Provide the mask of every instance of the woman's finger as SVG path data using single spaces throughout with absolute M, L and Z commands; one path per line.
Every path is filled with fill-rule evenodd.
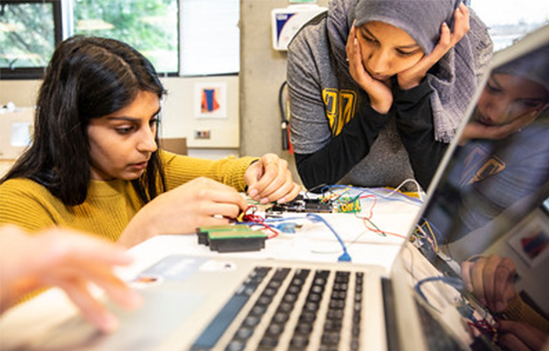
M 301 192 L 302 188 L 301 186 L 295 183 L 293 183 L 293 186 L 290 192 L 283 197 L 276 201 L 279 203 L 285 203 L 291 201 L 296 198 L 299 194 Z
M 63 289 L 67 295 L 80 310 L 84 318 L 93 324 L 101 330 L 105 332 L 111 332 L 117 329 L 119 324 L 117 318 L 101 303 L 90 294 L 86 281 L 78 280 L 66 281 L 59 284 L 59 287 Z
M 475 296 L 476 296 L 483 305 L 487 306 L 487 301 L 485 296 L 485 292 L 484 277 L 483 278 L 484 271 L 484 267 L 487 260 L 483 258 L 479 258 L 481 259 L 476 260 L 471 273 L 471 278 Z

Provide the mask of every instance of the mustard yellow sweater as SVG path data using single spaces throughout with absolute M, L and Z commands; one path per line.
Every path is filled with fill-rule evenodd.
M 525 302 L 522 299 L 518 293 L 515 297 L 511 300 L 504 312 L 510 320 L 519 321 L 523 321 L 545 333 L 545 334 L 549 334 L 549 322 L 544 317 L 540 315 Z
M 132 218 L 144 206 L 129 181 L 120 180 L 108 181 L 90 181 L 87 198 L 81 205 L 73 206 L 66 206 L 43 186 L 31 180 L 19 178 L 9 180 L 0 185 L 0 224 L 15 224 L 32 233 L 48 227 L 57 225 L 96 234 L 109 240 L 116 241 Z M 232 158 L 214 161 L 177 155 L 162 151 L 159 156 L 164 164 L 167 190 L 173 189 L 195 178 L 202 176 L 210 178 L 233 187 L 242 192 L 245 188 L 244 173 L 255 158 L 245 157 L 236 159 Z

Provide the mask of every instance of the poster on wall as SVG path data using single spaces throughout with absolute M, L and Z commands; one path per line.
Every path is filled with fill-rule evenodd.
M 210 83 L 199 83 L 195 84 L 195 114 L 196 118 L 227 118 L 227 84 L 223 82 L 214 82 Z
M 519 230 L 509 238 L 508 243 L 529 266 L 534 267 L 549 257 L 549 229 L 542 219 L 537 217 Z

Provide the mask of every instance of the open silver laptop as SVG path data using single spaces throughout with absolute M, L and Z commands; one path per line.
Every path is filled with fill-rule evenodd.
M 120 330 L 112 335 L 103 335 L 76 316 L 58 323 L 37 339 L 22 341 L 16 350 L 227 350 L 498 350 L 497 341 L 490 328 L 482 329 L 483 322 L 494 322 L 495 317 L 470 294 L 463 290 L 457 270 L 461 261 L 477 254 L 498 254 L 514 260 L 518 272 L 517 289 L 523 299 L 544 319 L 549 314 L 549 285 L 542 279 L 549 266 L 549 204 L 549 149 L 547 105 L 549 94 L 510 100 L 503 93 L 514 88 L 507 83 L 535 83 L 543 89 L 538 77 L 549 72 L 549 27 L 545 27 L 496 55 L 485 83 L 476 94 L 460 132 L 464 133 L 467 123 L 494 124 L 497 117 L 483 110 L 485 95 L 496 94 L 495 107 L 521 116 L 538 108 L 539 116 L 496 140 L 482 139 L 478 136 L 462 145 L 452 144 L 428 192 L 430 196 L 410 233 L 411 241 L 405 243 L 390 271 L 380 267 L 340 263 L 330 264 L 241 259 L 219 256 L 214 258 L 168 255 L 140 273 L 138 280 L 149 288 L 142 289 L 146 304 L 139 311 L 127 312 L 110 305 L 122 321 Z M 522 87 L 517 93 L 527 92 Z

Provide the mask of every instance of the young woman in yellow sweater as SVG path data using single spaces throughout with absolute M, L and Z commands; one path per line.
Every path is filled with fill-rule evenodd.
M 73 37 L 66 40 L 55 50 L 39 92 L 33 143 L 0 182 L 0 224 L 8 223 L 15 224 L 31 232 L 57 225 L 94 233 L 127 246 L 132 246 L 157 234 L 193 232 L 197 226 L 223 224 L 236 217 L 248 205 L 238 192 L 246 190 L 249 196 L 262 202 L 293 200 L 301 188 L 293 181 L 286 162 L 271 153 L 258 159 L 249 157 L 213 161 L 176 155 L 157 149 L 157 127 L 161 113 L 161 100 L 166 93 L 151 63 L 142 55 L 127 44 L 112 39 L 100 38 Z

